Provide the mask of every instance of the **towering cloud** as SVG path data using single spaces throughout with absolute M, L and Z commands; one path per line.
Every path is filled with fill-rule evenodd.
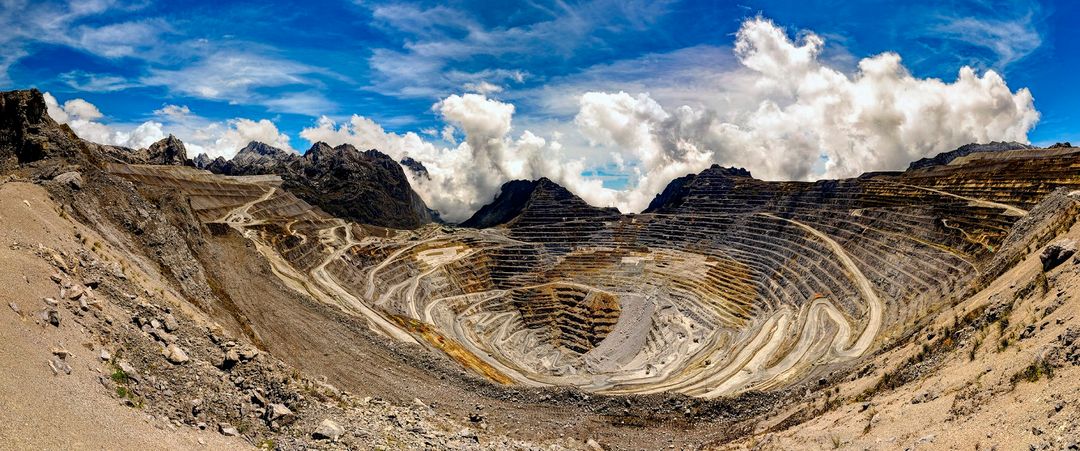
M 360 147 L 377 147 L 397 157 L 411 156 L 424 162 L 433 177 L 413 182 L 427 202 L 450 219 L 461 219 L 491 199 L 505 180 L 546 176 L 563 184 L 594 205 L 615 205 L 625 211 L 640 211 L 672 178 L 701 170 L 714 163 L 746 167 L 759 178 L 799 180 L 853 176 L 865 171 L 900 169 L 915 159 L 970 143 L 997 140 L 1027 141 L 1026 134 L 1039 118 L 1028 89 L 1012 92 L 1000 75 L 990 70 L 981 75 L 964 66 L 954 82 L 914 78 L 894 52 L 863 58 L 852 75 L 822 61 L 823 37 L 803 32 L 795 40 L 768 19 L 756 18 L 745 21 L 737 35 L 734 50 L 739 66 L 728 73 L 703 77 L 699 96 L 729 99 L 724 110 L 660 104 L 647 93 L 581 92 L 575 120 L 557 127 L 563 133 L 579 133 L 589 145 L 608 152 L 611 162 L 627 171 L 632 185 L 620 191 L 603 188 L 599 181 L 580 176 L 585 163 L 567 155 L 581 155 L 582 148 L 568 153 L 554 136 L 546 139 L 526 130 L 513 138 L 514 106 L 478 94 L 450 95 L 432 108 L 466 137 L 455 148 L 439 148 L 412 133 L 401 135 L 388 133 L 369 119 L 357 116 L 339 127 L 326 117 L 300 135 L 311 141 L 350 142 Z
M 885 53 L 860 60 L 856 73 L 849 75 L 820 61 L 823 38 L 808 32 L 795 41 L 769 20 L 758 18 L 746 21 L 738 33 L 734 50 L 741 67 L 727 79 L 732 83 L 702 94 L 738 98 L 731 111 L 696 110 L 684 105 L 667 111 L 646 94 L 589 92 L 581 96 L 581 109 L 574 121 L 593 144 L 620 149 L 627 160 L 636 160 L 640 176 L 636 192 L 620 193 L 621 206 L 636 210 L 674 175 L 702 169 L 712 162 L 749 168 L 756 176 L 771 179 L 804 179 L 854 176 L 868 170 L 901 169 L 914 159 L 969 143 L 995 140 L 1026 141 L 1027 134 L 1039 117 L 1027 88 L 1012 93 L 1001 76 L 991 70 L 980 76 L 965 66 L 953 83 L 912 77 L 895 53 Z

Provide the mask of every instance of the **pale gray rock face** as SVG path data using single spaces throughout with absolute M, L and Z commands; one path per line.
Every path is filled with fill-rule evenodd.
M 175 344 L 170 344 L 166 349 L 167 354 L 166 357 L 169 362 L 176 364 L 182 364 L 188 362 L 190 359 L 186 352 L 181 348 Z
M 328 440 L 333 441 L 337 441 L 345 432 L 344 428 L 336 422 L 330 419 L 324 419 L 319 425 L 312 435 L 316 439 Z
M 61 174 L 54 178 L 53 180 L 58 183 L 69 187 L 76 190 L 82 189 L 83 181 L 81 174 L 75 171 L 70 171 Z

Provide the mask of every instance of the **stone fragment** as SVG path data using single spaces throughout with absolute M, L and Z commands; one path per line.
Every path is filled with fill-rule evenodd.
M 70 300 L 75 300 L 79 298 L 84 295 L 84 291 L 83 287 L 77 285 L 68 290 L 66 290 L 64 295 L 62 296 Z
M 51 308 L 47 310 L 46 314 L 49 324 L 50 324 L 56 327 L 59 327 L 61 323 L 61 318 L 59 312 L 56 308 Z
M 219 423 L 219 430 L 222 435 L 231 437 L 239 435 L 239 431 L 234 427 L 227 423 Z
M 235 366 L 239 362 L 240 358 L 239 354 L 237 353 L 235 349 L 230 349 L 225 352 L 220 365 L 218 366 L 222 369 L 229 369 Z
M 54 375 L 67 374 L 71 373 L 72 369 L 68 363 L 63 359 L 58 356 L 53 356 L 53 358 L 49 360 L 49 365 L 54 374 Z
M 346 432 L 343 427 L 331 419 L 324 419 L 319 425 L 317 429 L 313 432 L 312 436 L 314 439 L 336 441 Z
M 53 178 L 53 181 L 63 185 L 66 185 L 72 189 L 79 190 L 83 187 L 83 180 L 80 173 L 76 171 L 68 171 L 70 172 L 65 172 Z
M 190 359 L 184 350 L 175 344 L 170 344 L 166 349 L 166 357 L 169 362 L 176 364 L 181 364 L 185 363 L 190 360 Z
M 174 332 L 179 328 L 179 324 L 175 317 L 171 313 L 166 315 L 163 321 L 163 325 L 164 329 L 168 332 Z
M 256 348 L 252 346 L 245 346 L 240 349 L 239 354 L 240 358 L 246 361 L 254 359 L 258 356 L 260 351 Z
M 103 361 L 107 361 L 111 360 L 111 354 L 106 349 L 102 349 L 99 355 L 99 358 Z
M 1040 260 L 1042 263 L 1043 271 L 1048 271 L 1063 263 L 1075 254 L 1077 249 L 1077 245 L 1075 241 L 1070 239 L 1064 239 L 1051 244 L 1044 249 L 1040 256 Z
M 277 403 L 269 404 L 266 414 L 266 418 L 271 422 L 275 422 L 281 425 L 285 425 L 289 424 L 295 420 L 295 414 L 288 407 L 283 404 Z
M 131 364 L 124 360 L 121 360 L 118 364 L 119 369 L 126 375 L 129 380 L 137 381 L 141 378 L 138 372 Z
M 18 306 L 15 302 L 9 302 L 9 307 L 17 314 L 21 314 L 21 312 Z

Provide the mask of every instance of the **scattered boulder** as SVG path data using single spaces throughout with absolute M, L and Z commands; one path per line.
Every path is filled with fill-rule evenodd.
M 1077 249 L 1077 243 L 1073 240 L 1066 239 L 1055 242 L 1046 247 L 1040 255 L 1040 259 L 1042 263 L 1044 271 L 1048 271 L 1063 263 L 1075 254 Z
M 269 422 L 281 425 L 286 425 L 292 423 L 295 419 L 295 415 L 285 404 L 275 403 L 269 405 L 266 413 L 266 417 Z
M 119 369 L 125 374 L 127 379 L 134 381 L 137 381 L 141 378 L 138 372 L 131 364 L 124 360 L 120 360 L 118 364 Z
M 54 374 L 55 375 L 66 374 L 70 374 L 72 370 L 71 366 L 67 363 L 65 359 L 58 355 L 54 355 L 49 361 L 49 365 Z
M 312 437 L 316 439 L 323 440 L 337 441 L 345 432 L 344 428 L 336 422 L 330 419 L 324 419 L 313 433 Z
M 240 361 L 240 357 L 235 349 L 230 349 L 225 352 L 221 363 L 217 366 L 222 369 L 230 369 L 236 365 Z
M 239 431 L 231 425 L 227 423 L 219 423 L 219 430 L 222 435 L 231 437 L 239 435 Z
M 179 324 L 174 315 L 170 314 L 165 315 L 163 322 L 163 326 L 166 332 L 174 332 L 179 328 Z
M 246 361 L 251 360 L 255 358 L 259 355 L 260 351 L 256 348 L 252 346 L 245 346 L 240 349 L 239 354 L 240 358 Z
M 55 327 L 59 327 L 61 323 L 61 318 L 59 312 L 56 308 L 49 308 L 46 312 L 46 316 L 49 324 L 53 325 Z
M 166 349 L 166 357 L 168 361 L 174 364 L 182 364 L 188 362 L 190 359 L 184 350 L 175 344 L 170 344 Z
M 79 190 L 83 187 L 83 180 L 80 173 L 75 171 L 68 171 L 70 172 L 65 172 L 53 178 L 53 181 L 63 185 L 66 185 L 72 189 Z
M 111 360 L 111 354 L 106 349 L 102 349 L 99 355 L 99 358 L 103 361 L 107 361 Z
M 9 302 L 9 306 L 16 314 L 20 314 L 21 316 L 21 312 L 18 306 L 15 302 Z

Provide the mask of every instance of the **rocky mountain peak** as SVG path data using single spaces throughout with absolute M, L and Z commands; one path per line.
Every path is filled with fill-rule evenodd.
M 169 136 L 151 145 L 148 149 L 147 159 L 149 164 L 172 165 L 193 165 L 188 158 L 186 148 L 182 142 L 177 138 L 170 134 Z
M 595 207 L 552 180 L 544 177 L 536 180 L 515 180 L 503 183 L 500 192 L 490 204 L 484 206 L 471 217 L 460 225 L 464 227 L 485 228 L 505 224 L 521 222 L 528 223 L 551 223 L 584 218 L 616 218 L 619 214 L 617 209 Z
M 414 174 L 415 176 L 430 179 L 430 175 L 423 163 L 410 157 L 407 156 L 401 160 L 400 164 Z
M 263 156 L 273 156 L 288 155 L 289 153 L 279 148 L 257 141 L 252 141 L 237 153 L 238 156 L 244 154 L 251 154 Z
M 740 179 L 753 179 L 750 172 L 744 168 L 726 167 L 714 164 L 698 174 L 689 174 L 672 180 L 661 193 L 657 194 L 644 211 L 646 213 L 657 212 L 674 208 L 683 203 L 691 191 L 695 190 L 698 185 L 715 184 L 727 184 Z

